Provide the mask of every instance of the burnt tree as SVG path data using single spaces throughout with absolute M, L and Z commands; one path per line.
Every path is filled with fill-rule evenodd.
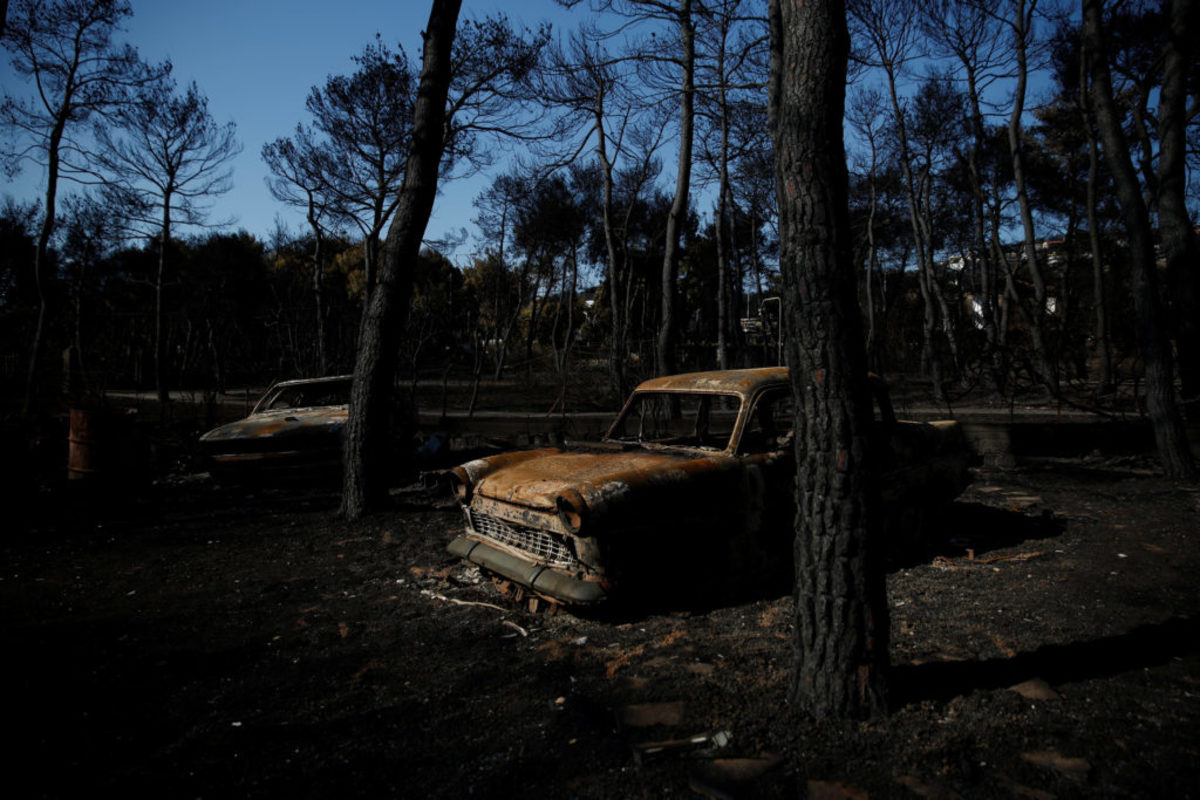
M 1159 189 L 1158 210 L 1162 250 L 1166 263 L 1168 307 L 1174 334 L 1185 419 L 1200 420 L 1200 320 L 1196 316 L 1200 306 L 1200 244 L 1188 210 L 1187 195 L 1188 124 L 1200 110 L 1195 100 L 1189 108 L 1189 95 L 1196 97 L 1196 86 L 1188 86 L 1196 73 L 1195 58 L 1199 49 L 1195 43 L 1196 24 L 1200 22 L 1200 7 L 1195 0 L 1172 0 L 1165 13 L 1166 39 L 1164 53 L 1164 73 L 1160 94 L 1158 122 L 1160 154 L 1156 177 Z
M 154 280 L 155 296 L 154 327 L 155 331 L 154 364 L 156 393 L 164 414 L 169 402 L 169 390 L 166 318 L 166 292 L 172 233 L 180 226 L 202 226 L 208 210 L 207 201 L 232 188 L 230 161 L 241 151 L 233 121 L 221 126 L 209 113 L 207 98 L 194 83 L 179 93 L 169 76 L 142 88 L 114 116 L 119 127 L 97 124 L 94 135 L 100 149 L 94 158 L 105 179 L 104 194 L 107 204 L 132 232 L 158 239 L 158 265 Z
M 412 143 L 398 205 L 382 248 L 382 260 L 376 288 L 369 295 L 361 323 L 343 455 L 344 467 L 342 515 L 355 520 L 386 498 L 386 463 L 389 456 L 393 383 L 401 335 L 406 325 L 413 288 L 413 272 L 437 192 L 438 172 L 444 148 L 443 128 L 451 76 L 451 55 L 461 0 L 434 0 L 424 35 L 422 67 L 414 113 Z
M 657 346 L 658 374 L 670 374 L 676 371 L 677 360 L 676 349 L 680 327 L 677 292 L 682 233 L 686 221 L 690 191 L 692 155 L 694 139 L 695 71 L 695 30 L 691 0 L 680 0 L 677 14 L 681 53 L 677 59 L 681 73 L 679 149 L 675 191 L 667 221 L 662 272 L 662 312 Z
M 1159 458 L 1168 478 L 1195 478 L 1196 470 L 1183 421 L 1175 396 L 1173 357 L 1165 328 L 1164 311 L 1160 300 L 1153 235 L 1149 213 L 1133 163 L 1114 95 L 1103 18 L 1103 0 L 1082 0 L 1082 34 L 1092 80 L 1092 101 L 1107 163 L 1112 173 L 1128 243 L 1139 344 L 1144 361 L 1146 407 L 1154 431 Z
M 790 3 L 772 0 L 770 113 L 779 200 L 787 349 L 796 410 L 795 642 L 790 698 L 797 711 L 815 717 L 871 716 L 884 710 L 889 629 L 883 569 L 872 535 L 878 525 L 878 489 L 870 475 L 871 404 L 850 237 L 847 176 L 842 127 L 849 42 L 843 1 L 836 0 Z
M 86 143 L 75 135 L 91 118 L 108 116 L 126 100 L 128 92 L 170 73 L 169 63 L 151 69 L 140 60 L 134 47 L 116 44 L 113 39 L 133 12 L 128 2 L 121 0 L 19 0 L 12 8 L 12 19 L 6 19 L 2 45 L 10 51 L 16 74 L 32 79 L 37 89 L 34 99 L 22 100 L 7 94 L 0 103 L 0 125 L 14 132 L 15 150 L 0 153 L 14 164 L 28 160 L 45 167 L 46 180 L 40 226 L 33 264 L 34 285 L 38 295 L 38 311 L 30 357 L 23 414 L 30 414 L 34 401 L 47 331 L 51 324 L 48 300 L 53 269 L 49 261 L 50 241 L 55 229 L 59 180 L 86 177 Z

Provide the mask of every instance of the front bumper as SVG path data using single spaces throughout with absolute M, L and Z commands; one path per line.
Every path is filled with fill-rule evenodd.
M 460 535 L 448 545 L 447 550 L 452 554 L 483 567 L 488 570 L 548 597 L 570 604 L 579 605 L 589 605 L 597 603 L 606 597 L 606 592 L 599 582 L 574 578 L 555 571 L 543 565 L 533 564 L 489 544 Z

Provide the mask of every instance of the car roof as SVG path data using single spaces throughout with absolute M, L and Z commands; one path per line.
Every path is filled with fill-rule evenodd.
M 788 367 L 777 366 L 748 369 L 707 371 L 667 376 L 650 379 L 637 386 L 638 392 L 664 392 L 732 394 L 747 398 L 765 387 L 788 385 Z

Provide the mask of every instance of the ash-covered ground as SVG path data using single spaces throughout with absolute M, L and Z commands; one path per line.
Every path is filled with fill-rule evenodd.
M 7 759 L 16 796 L 297 797 L 934 797 L 1189 797 L 1200 795 L 1200 500 L 1197 487 L 1163 480 L 1149 460 L 1082 458 L 979 471 L 971 488 L 936 520 L 937 546 L 894 565 L 889 575 L 893 713 L 870 723 L 814 723 L 793 716 L 785 699 L 791 647 L 791 597 L 765 596 L 723 607 L 666 607 L 587 616 L 534 614 L 501 598 L 489 580 L 443 551 L 462 521 L 454 504 L 415 488 L 396 494 L 394 510 L 353 525 L 336 516 L 336 495 L 310 490 L 222 488 L 196 476 L 177 476 L 132 496 L 64 487 L 41 499 L 29 524 L 0 537 L 0 611 L 9 694 Z

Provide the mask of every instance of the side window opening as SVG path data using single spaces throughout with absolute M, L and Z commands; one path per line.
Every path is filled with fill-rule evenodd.
M 744 454 L 756 454 L 780 451 L 791 446 L 793 435 L 793 398 L 790 390 L 778 390 L 765 393 L 758 399 L 743 431 L 739 451 Z

